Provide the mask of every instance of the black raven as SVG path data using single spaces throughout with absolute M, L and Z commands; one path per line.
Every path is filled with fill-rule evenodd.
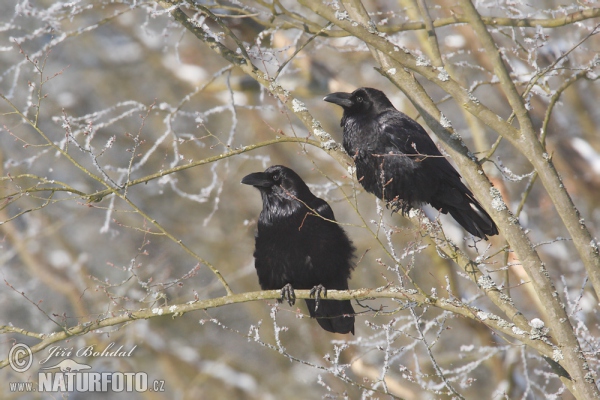
M 292 170 L 284 166 L 276 165 L 268 168 L 263 172 L 250 173 L 241 180 L 243 184 L 251 185 L 259 189 L 263 202 L 263 208 L 259 216 L 255 244 L 255 263 L 260 285 L 263 290 L 282 289 L 282 297 L 280 302 L 287 298 L 288 304 L 293 305 L 295 301 L 294 289 L 310 289 L 315 298 L 306 300 L 309 312 L 326 331 L 337 333 L 354 333 L 354 312 L 350 300 L 340 301 L 319 299 L 322 291 L 326 298 L 326 289 L 347 290 L 349 277 L 354 267 L 352 263 L 355 249 L 345 232 L 335 221 L 334 213 L 327 202 L 313 194 L 302 179 Z
M 388 202 L 396 211 L 401 210 L 403 214 L 422 203 L 428 203 L 443 213 L 448 213 L 465 229 L 474 236 L 487 239 L 487 235 L 492 236 L 498 234 L 497 226 L 475 198 L 470 190 L 462 183 L 460 175 L 440 152 L 425 130 L 415 121 L 395 108 L 383 92 L 376 89 L 363 87 L 351 93 L 338 92 L 327 95 L 324 100 L 341 106 L 344 110 L 341 125 L 343 129 L 343 145 L 347 153 L 355 159 L 357 177 L 365 190 Z

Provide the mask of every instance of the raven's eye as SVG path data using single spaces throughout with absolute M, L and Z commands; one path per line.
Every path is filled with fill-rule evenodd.
M 356 98 L 356 101 L 360 103 L 361 102 L 363 102 L 363 98 L 360 96 Z
M 276 182 L 280 180 L 280 174 L 278 173 L 276 173 L 272 175 L 273 182 L 274 181 Z

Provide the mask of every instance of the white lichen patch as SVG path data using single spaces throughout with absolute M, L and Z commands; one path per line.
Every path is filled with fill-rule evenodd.
M 456 299 L 449 299 L 443 298 L 439 301 L 443 304 L 445 304 L 456 307 L 463 307 L 463 304 L 460 300 Z
M 481 102 L 475 97 L 473 93 L 469 91 L 468 94 L 468 96 L 469 100 L 470 100 L 475 103 L 478 104 Z
M 530 326 L 535 329 L 541 329 L 545 327 L 545 323 L 540 319 L 539 318 L 535 318 L 530 321 Z
M 163 309 L 161 308 L 153 308 L 152 311 L 152 313 L 158 315 L 162 315 L 163 313 Z
M 377 28 L 374 22 L 373 21 L 369 21 L 367 25 L 367 31 L 372 34 L 376 34 L 378 33 Z
M 490 193 L 492 197 L 492 204 L 491 204 L 494 209 L 498 211 L 502 211 L 507 210 L 507 207 L 502 197 L 501 193 L 497 188 L 491 187 L 490 189 Z
M 512 327 L 512 332 L 517 335 L 519 335 L 521 336 L 526 334 L 527 332 L 515 326 Z
M 313 119 L 312 123 L 313 133 L 322 143 L 322 146 L 325 146 L 327 144 L 333 145 L 337 148 L 337 143 L 333 140 L 332 136 L 323 129 L 320 124 L 317 120 Z
M 335 15 L 336 19 L 340 20 L 345 20 L 349 19 L 349 16 L 347 12 L 345 11 L 339 11 L 339 10 L 335 12 Z
M 460 353 L 465 352 L 469 352 L 474 350 L 475 348 L 476 347 L 472 344 L 470 345 L 461 345 L 460 349 Z
M 176 312 L 178 307 L 175 305 L 173 305 L 169 307 L 169 312 L 173 313 Z
M 480 312 L 477 312 L 477 317 L 482 321 L 483 321 L 487 320 L 490 314 L 487 313 L 482 311 L 478 311 Z
M 597 373 L 594 371 L 590 371 L 584 375 L 584 380 L 589 383 L 595 383 L 596 377 L 597 377 Z
M 418 56 L 416 60 L 416 65 L 419 66 L 423 66 L 427 67 L 431 65 L 429 61 L 421 56 Z
M 388 73 L 386 74 L 392 75 L 396 74 L 397 71 L 396 68 L 391 68 L 386 71 Z
M 477 282 L 482 289 L 487 290 L 493 289 L 497 288 L 495 283 L 490 276 L 486 275 L 483 275 L 478 278 Z
M 532 328 L 529 334 L 530 334 L 530 338 L 533 340 L 540 340 L 544 339 L 547 335 L 549 331 L 549 329 L 545 327 L 545 323 L 540 319 L 538 318 L 534 318 L 529 323 Z
M 451 129 L 452 127 L 452 125 L 449 119 L 442 113 L 441 112 L 440 123 L 444 128 Z M 459 135 L 455 132 L 454 132 L 451 137 L 454 139 L 460 140 L 460 135 Z
M 554 349 L 553 351 L 553 355 L 552 357 L 555 362 L 558 362 L 564 359 L 564 357 L 562 351 L 559 349 Z
M 326 150 L 335 150 L 335 149 L 339 148 L 339 144 L 335 141 L 332 138 L 331 140 L 325 141 L 321 143 L 321 147 Z
M 514 305 L 512 298 L 511 298 L 505 293 L 501 293 L 500 296 L 499 296 L 502 301 L 508 304 Z
M 514 324 L 507 321 L 501 318 L 497 317 L 498 325 L 503 328 L 509 328 L 514 327 Z
M 442 67 L 438 67 L 439 74 L 438 75 L 438 79 L 443 82 L 445 82 L 449 80 L 450 78 L 448 72 Z
M 304 103 L 297 99 L 293 99 L 292 102 L 292 108 L 295 113 L 304 112 L 304 111 L 308 111 Z

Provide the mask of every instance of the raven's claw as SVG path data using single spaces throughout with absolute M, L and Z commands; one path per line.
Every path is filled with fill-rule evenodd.
M 315 311 L 317 311 L 318 310 L 321 298 L 321 292 L 323 295 L 323 297 L 327 297 L 327 290 L 323 285 L 319 284 L 311 289 L 310 292 L 310 297 L 314 297 L 315 299 Z
M 282 301 L 286 300 L 290 306 L 292 306 L 295 304 L 296 298 L 294 290 L 291 284 L 287 283 L 281 290 L 281 299 L 279 299 L 279 302 L 284 302 Z
M 386 208 L 391 209 L 393 213 L 397 213 L 400 212 L 404 217 L 412 208 L 410 204 L 401 199 L 395 198 L 394 199 L 386 203 Z

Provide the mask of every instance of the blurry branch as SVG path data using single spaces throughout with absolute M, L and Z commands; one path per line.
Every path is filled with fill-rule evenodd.
M 373 382 L 382 381 L 385 385 L 389 392 L 400 397 L 405 400 L 414 400 L 420 398 L 414 392 L 406 387 L 400 382 L 389 375 L 389 374 L 381 378 L 381 372 L 376 368 L 367 364 L 361 359 L 359 358 L 352 363 L 350 367 L 355 374 L 359 376 L 364 376 Z
M 11 244 L 18 255 L 19 259 L 29 275 L 40 281 L 52 291 L 63 294 L 69 301 L 73 308 L 75 313 L 80 316 L 89 315 L 89 312 L 81 298 L 81 291 L 73 281 L 67 278 L 62 271 L 56 269 L 51 266 L 46 257 L 42 257 L 31 251 L 27 238 L 22 235 L 14 224 L 3 224 L 2 232 L 4 240 Z M 3 209 L 0 213 L 0 219 L 7 218 Z
M 309 131 L 313 135 L 320 141 L 321 147 L 331 156 L 343 165 L 351 165 L 352 161 L 344 152 L 340 150 L 341 146 L 322 128 L 320 122 L 313 118 L 303 102 L 295 98 L 267 73 L 262 71 L 248 59 L 240 56 L 223 44 L 215 40 L 212 34 L 206 31 L 184 12 L 179 6 L 187 6 L 194 9 L 195 5 L 184 1 L 172 0 L 174 1 L 161 0 L 157 2 L 170 12 L 173 18 L 198 38 L 208 45 L 211 49 L 254 79 L 284 105 L 291 112 L 296 115 Z M 234 38 L 235 43 L 239 43 L 239 39 Z M 219 19 L 211 13 L 212 18 Z
M 201 11 L 201 13 L 205 14 L 220 26 L 223 31 L 225 32 L 226 36 L 234 40 L 239 50 L 235 53 L 241 53 L 243 57 L 247 64 L 251 64 L 250 57 L 246 50 L 244 43 L 239 39 L 237 37 L 221 19 L 216 16 L 206 7 L 196 2 L 193 6 Z
M 77 190 L 65 183 L 55 180 L 50 180 L 44 177 L 37 176 L 32 174 L 20 174 L 13 177 L 10 174 L 6 176 L 0 176 L 0 181 L 10 180 L 12 182 L 27 178 L 38 181 L 35 187 L 28 188 L 17 192 L 1 196 L 0 200 L 12 198 L 11 197 L 25 193 L 31 193 L 47 191 L 54 192 L 59 192 L 61 191 L 76 194 L 82 197 L 89 196 L 85 193 Z M 44 188 L 36 187 L 40 184 L 46 184 L 59 185 L 59 187 Z
M 123 200 L 140 215 L 161 231 L 164 235 L 176 243 L 187 253 L 201 263 L 208 267 L 213 272 L 224 287 L 228 295 L 232 295 L 233 292 L 228 284 L 217 268 L 194 252 L 180 239 L 178 239 L 164 228 L 162 226 L 158 221 L 147 214 L 138 207 L 126 196 L 115 191 L 114 193 Z
M 433 22 L 429 13 L 425 0 L 415 0 L 418 4 L 418 8 L 420 12 L 426 28 L 426 35 L 420 35 L 421 38 L 425 37 L 427 42 L 427 46 L 423 46 L 429 50 L 430 57 L 433 61 L 434 66 L 439 67 L 443 67 L 444 65 L 441 53 L 437 36 L 435 31 Z
M 560 17 L 543 19 L 537 18 L 518 18 L 520 19 L 501 17 L 481 17 L 484 24 L 489 26 L 530 27 L 557 28 L 588 19 L 600 17 L 600 8 L 592 8 L 571 13 Z M 290 20 L 267 20 L 259 18 L 254 18 L 256 14 L 245 14 L 249 17 L 253 17 L 254 22 L 267 27 L 285 29 L 299 29 L 311 34 L 329 37 L 344 37 L 353 36 L 348 31 L 340 30 L 321 32 L 321 27 L 313 21 L 284 8 L 279 1 L 276 1 L 280 13 L 273 12 L 273 16 L 284 15 Z M 406 31 L 428 30 L 428 22 L 415 21 L 397 24 L 381 25 L 377 27 L 380 32 L 387 34 L 393 34 Z M 435 28 L 467 23 L 470 21 L 463 15 L 455 14 L 451 16 L 432 20 L 431 25 Z M 267 8 L 275 9 L 275 6 L 262 0 L 256 2 Z M 240 14 L 246 12 L 239 8 L 235 10 Z M 212 7 L 221 9 L 226 8 L 220 5 Z
M 0 98 L 3 98 L 13 110 L 17 114 L 41 136 L 46 142 L 50 146 L 64 157 L 85 174 L 102 184 L 110 192 L 114 194 L 129 204 L 137 213 L 157 227 L 163 234 L 176 243 L 188 254 L 207 267 L 214 273 L 229 295 L 233 293 L 228 284 L 218 270 L 210 263 L 194 252 L 181 241 L 167 231 L 153 218 L 146 214 L 140 209 L 124 194 L 120 193 L 120 189 L 126 188 L 114 187 L 101 178 L 91 172 L 81 164 L 74 159 L 67 151 L 54 142 L 37 126 L 35 122 L 22 113 L 13 103 L 0 93 Z M 83 149 L 67 131 L 67 140 L 73 141 L 80 150 L 87 151 Z M 89 150 L 87 152 L 91 154 Z
M 455 299 L 437 298 L 429 297 L 414 293 L 414 290 L 405 290 L 395 287 L 386 287 L 374 289 L 360 289 L 345 291 L 327 290 L 327 299 L 336 300 L 353 300 L 394 299 L 400 302 L 400 310 L 417 306 L 431 306 L 460 315 L 467 318 L 481 322 L 501 335 L 506 341 L 510 338 L 516 339 L 528 346 L 535 349 L 544 357 L 556 358 L 556 350 L 544 335 L 540 336 L 536 329 L 522 330 L 513 324 L 493 314 L 486 312 Z M 236 294 L 215 298 L 195 301 L 183 304 L 128 311 L 124 310 L 121 315 L 95 320 L 78 325 L 62 331 L 46 334 L 29 332 L 17 327 L 4 325 L 0 327 L 0 334 L 14 333 L 38 338 L 42 341 L 31 347 L 32 353 L 36 353 L 57 342 L 104 328 L 120 325 L 142 319 L 147 319 L 168 316 L 175 318 L 192 311 L 204 310 L 229 305 L 261 300 L 274 300 L 282 298 L 280 290 L 270 290 Z M 295 290 L 296 299 L 310 299 L 310 290 Z M 0 369 L 9 364 L 8 358 L 0 361 Z
M 17 75 L 24 64 L 43 55 L 48 53 L 54 47 L 72 37 L 78 37 L 85 33 L 92 31 L 106 24 L 131 11 L 134 7 L 127 7 L 117 10 L 113 14 L 94 23 L 90 23 L 85 29 L 76 29 L 58 34 L 55 30 L 59 20 L 68 19 L 71 24 L 76 13 L 72 13 L 77 7 L 71 7 L 68 14 L 58 20 L 54 20 L 54 24 L 46 24 L 45 28 L 40 29 L 38 34 L 42 32 L 51 40 L 44 40 L 44 45 L 36 52 L 27 56 L 23 61 L 6 69 L 3 73 L 5 75 L 11 71 L 15 71 Z M 20 47 L 19 45 L 32 37 L 19 37 L 12 40 Z M 12 98 L 14 94 L 14 87 L 8 91 L 8 97 Z M 37 112 L 39 114 L 39 106 Z M 21 52 L 24 53 L 21 48 Z
M 42 340 L 47 336 L 44 334 L 29 331 L 10 325 L 2 325 L 4 326 L 0 326 L 0 334 L 15 333 L 34 338 L 41 340 Z M 4 366 L 6 365 L 2 365 L 2 367 Z
M 290 61 L 292 61 L 297 54 L 303 50 L 309 44 L 316 38 L 320 35 L 319 34 L 329 29 L 332 25 L 331 22 L 324 27 L 317 33 L 312 36 L 302 45 L 297 47 L 293 54 L 286 60 L 284 61 L 278 69 L 275 76 L 274 75 L 273 79 L 277 79 L 279 75 Z
M 48 197 L 44 199 L 44 203 L 36 207 L 28 209 L 23 210 L 12 216 L 5 219 L 0 220 L 0 225 L 7 223 L 25 214 L 42 209 L 49 205 L 55 192 L 56 191 L 52 191 Z M 8 200 L 5 205 L 0 208 L 2 210 L 16 200 L 11 200 L 11 197 L 7 197 Z
M 531 18 L 518 18 L 518 19 L 499 17 L 481 17 L 482 22 L 486 25 L 493 26 L 529 27 L 557 28 L 588 19 L 596 18 L 600 16 L 600 8 L 593 8 L 579 11 L 556 18 L 541 19 Z M 442 18 L 432 21 L 435 28 L 453 24 L 470 23 L 469 18 L 463 15 L 454 15 L 453 17 Z M 425 29 L 425 23 L 411 23 L 400 25 L 405 27 L 399 30 L 420 29 Z M 406 25 L 411 27 L 407 29 Z M 394 29 L 393 25 L 390 29 Z M 381 31 L 386 32 L 386 30 Z
M 4 206 L 0 208 L 0 225 L 2 225 L 2 241 L 11 244 L 23 266 L 31 277 L 34 277 L 48 287 L 50 291 L 60 293 L 66 297 L 72 306 L 75 313 L 80 316 L 89 315 L 89 311 L 81 299 L 81 292 L 77 286 L 72 280 L 66 278 L 63 272 L 52 267 L 48 261 L 47 257 L 41 257 L 31 250 L 27 235 L 23 235 L 14 224 L 8 224 L 7 222 L 21 215 L 25 212 L 30 212 L 47 205 L 52 195 L 42 206 L 27 210 L 11 217 L 8 216 Z M 39 339 L 44 338 L 40 334 L 12 327 L 22 334 L 28 336 L 35 337 Z M 2 159 L 2 154 L 0 151 L 0 175 L 4 174 Z M 27 177 L 35 177 L 34 175 L 24 174 L 17 177 L 29 176 Z M 12 286 L 4 280 L 5 284 L 12 288 Z
M 565 90 L 582 78 L 590 79 L 587 77 L 589 70 L 586 69 L 578 72 L 562 83 L 554 92 L 547 107 L 542 125 L 541 132 L 539 139 L 540 143 L 545 147 L 545 143 L 547 134 L 547 128 L 552 116 L 552 112 L 556 104 Z M 600 75 L 595 76 L 597 77 L 589 80 L 596 80 L 600 78 Z
M 588 70 L 586 69 L 578 72 L 562 83 L 560 87 L 556 89 L 551 98 L 545 113 L 542 125 L 541 132 L 539 139 L 540 143 L 545 149 L 545 145 L 548 125 L 551 119 L 554 107 L 560 98 L 563 92 L 580 79 L 585 78 L 587 79 Z M 524 191 L 520 202 L 515 212 L 515 216 L 518 217 L 522 210 L 534 184 L 538 176 L 537 171 L 534 171 L 530 178 Z M 600 75 L 592 79 L 595 80 L 600 78 Z
M 360 379 L 362 374 L 357 373 L 358 376 L 347 375 L 343 369 L 341 373 L 333 369 L 329 365 L 306 360 L 290 353 L 285 347 L 281 345 L 281 339 L 277 333 L 275 343 L 270 343 L 258 337 L 260 328 L 251 326 L 253 337 L 247 333 L 243 333 L 237 330 L 225 326 L 216 320 L 212 319 L 201 323 L 210 322 L 239 336 L 245 337 L 249 340 L 284 357 L 290 361 L 313 368 L 317 370 L 332 374 L 338 379 L 348 384 L 361 389 L 366 392 L 372 397 L 375 393 L 387 398 L 397 400 L 411 400 L 414 396 L 413 392 L 408 389 L 392 390 L 392 387 L 379 387 L 377 383 L 383 383 L 387 384 L 390 380 L 388 376 L 382 380 L 379 375 L 370 382 L 364 379 Z M 340 364 L 339 351 L 344 349 L 345 345 L 340 346 L 334 345 L 335 355 L 333 358 L 328 354 L 323 357 L 328 363 L 332 363 L 335 366 Z M 343 364 L 339 366 L 344 369 L 349 366 L 356 373 L 353 367 L 356 364 L 362 364 L 361 358 L 353 360 L 348 364 Z M 406 398 L 402 393 L 412 393 L 411 398 Z M 377 382 L 370 387 L 367 384 Z M 396 389 L 399 385 L 395 384 L 393 389 Z
M 88 176 L 100 183 L 107 186 L 103 179 L 95 175 L 79 163 L 69 154 L 52 141 L 49 138 L 36 124 L 35 121 L 33 121 L 21 112 L 4 94 L 0 93 L 0 97 L 13 109 L 14 113 L 18 115 L 24 121 L 28 124 L 45 140 L 47 144 L 62 155 L 81 171 Z
M 142 116 L 141 124 L 138 129 L 137 135 L 133 136 L 133 135 L 130 136 L 133 141 L 133 146 L 130 150 L 131 152 L 131 156 L 128 164 L 123 193 L 124 197 L 128 197 L 127 196 L 128 189 L 130 185 L 132 169 L 133 168 L 134 160 L 136 157 L 137 151 L 142 142 L 141 138 L 143 127 L 145 126 L 146 120 L 150 114 L 155 105 L 156 99 L 146 110 L 146 114 Z
M 420 318 L 418 317 L 414 311 L 414 308 L 411 308 L 410 311 L 412 318 L 413 316 L 415 328 L 418 334 L 417 339 L 423 342 L 430 360 L 431 364 L 435 371 L 437 376 L 441 379 L 445 387 L 453 394 L 452 399 L 456 398 L 460 399 L 465 400 L 465 398 L 457 392 L 446 377 L 435 358 L 431 350 L 431 345 L 429 344 L 421 326 Z
M 597 25 L 591 32 L 574 45 L 568 50 L 564 52 L 558 57 L 548 66 L 536 72 L 534 76 L 529 81 L 525 89 L 521 95 L 522 98 L 526 98 L 542 77 L 557 70 L 557 66 L 561 63 L 575 50 L 591 37 L 598 33 L 598 29 L 600 25 Z M 561 94 L 565 89 L 565 85 L 569 86 L 581 77 L 587 75 L 597 63 L 595 59 L 594 60 L 589 67 L 580 71 L 565 81 L 558 90 Z M 554 105 L 551 101 L 546 113 L 546 118 L 548 118 L 552 111 Z M 553 92 L 552 99 L 557 96 L 556 92 Z M 542 147 L 544 147 L 544 141 L 541 139 Z
M 244 153 L 263 147 L 279 143 L 292 142 L 309 144 L 317 147 L 321 147 L 319 142 L 307 138 L 282 136 L 276 139 L 269 140 L 231 150 L 227 152 L 183 165 L 168 169 L 162 170 L 156 173 L 128 182 L 127 187 L 135 186 L 142 183 L 146 183 L 150 181 L 167 175 L 202 165 L 215 162 L 223 159 Z M 106 196 L 116 192 L 112 189 L 107 189 L 88 195 L 84 195 L 92 202 L 96 202 L 100 201 Z
M 460 73 L 456 73 L 455 65 L 450 62 L 445 63 L 439 47 L 439 41 L 436 34 L 434 25 L 431 21 L 431 18 L 426 7 L 425 0 L 401 0 L 407 11 L 408 16 L 415 20 L 422 18 L 427 23 L 427 31 L 421 31 L 416 33 L 416 35 L 429 58 L 433 60 L 435 67 L 443 67 L 450 77 L 458 81 L 462 86 L 466 87 L 466 83 Z M 486 137 L 484 128 L 479 120 L 472 114 L 461 107 L 461 111 L 469 127 L 475 146 L 476 151 L 481 152 L 490 147 Z M 474 91 L 475 87 L 470 89 Z M 418 6 L 414 3 L 418 2 Z

